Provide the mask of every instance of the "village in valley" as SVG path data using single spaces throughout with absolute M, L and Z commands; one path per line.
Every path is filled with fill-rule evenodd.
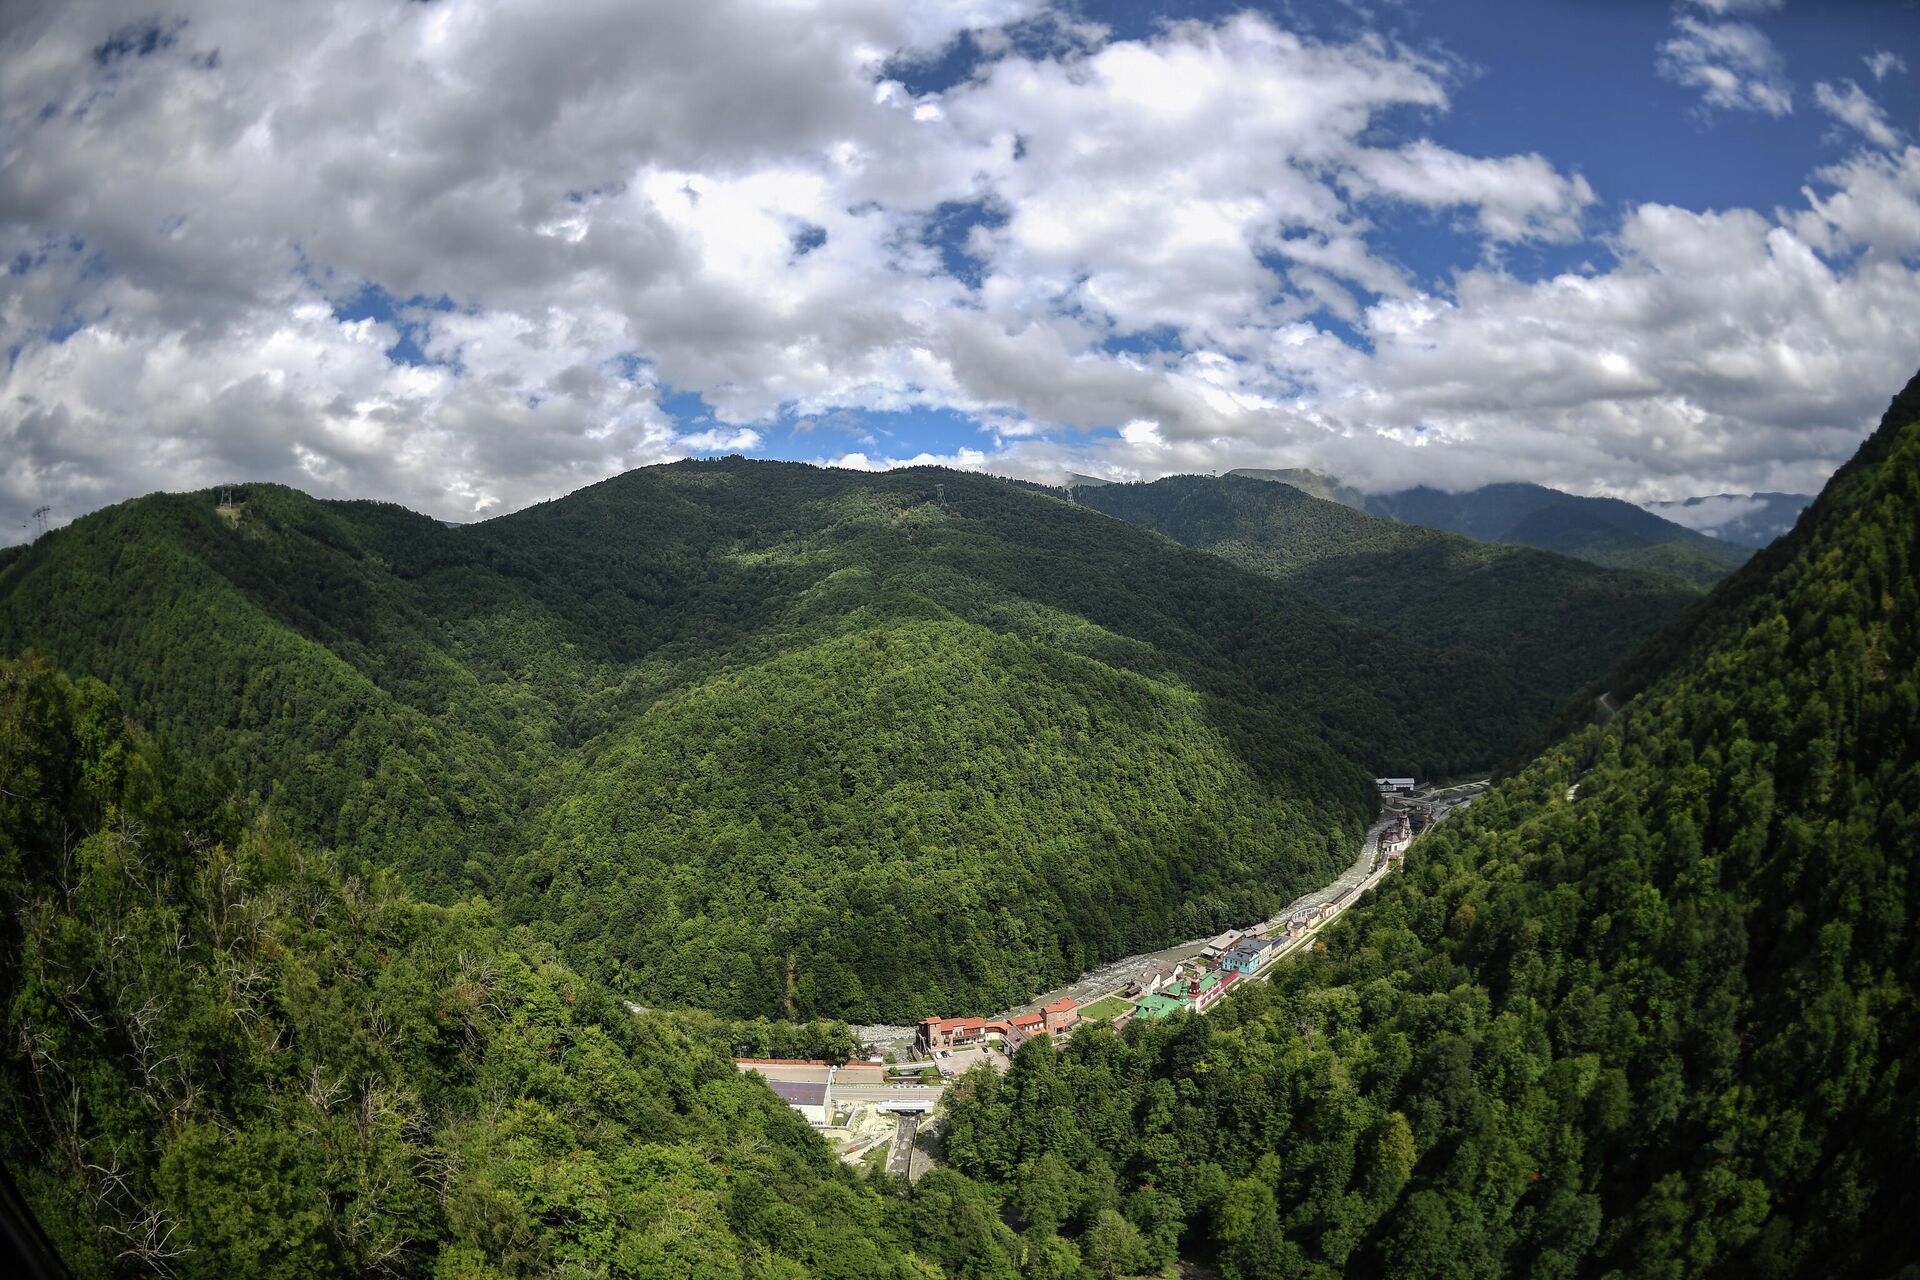
M 849 1163 L 885 1159 L 889 1170 L 912 1179 L 928 1168 L 928 1157 L 917 1138 L 922 1119 L 935 1111 L 948 1081 L 981 1064 L 1004 1072 L 1023 1045 L 1040 1038 L 1062 1047 L 1081 1028 L 1160 1020 L 1182 1013 L 1205 1014 L 1240 983 L 1265 980 L 1275 963 L 1312 943 L 1316 933 L 1402 864 L 1410 844 L 1447 813 L 1470 804 L 1487 784 L 1475 782 L 1444 787 L 1420 786 L 1414 778 L 1376 778 L 1383 803 L 1383 814 L 1368 832 L 1355 863 L 1339 877 L 1259 924 L 1104 966 L 1031 1006 L 991 1016 L 931 1016 L 912 1027 L 855 1027 L 871 1058 L 840 1064 L 819 1060 L 738 1058 L 738 1069 L 759 1074 L 802 1118 L 825 1134 Z

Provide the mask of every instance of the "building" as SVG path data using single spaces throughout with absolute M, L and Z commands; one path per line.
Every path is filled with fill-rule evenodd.
M 1203 1012 L 1227 993 L 1230 988 L 1241 976 L 1236 972 L 1216 972 L 1203 975 L 1189 985 L 1188 1005 L 1196 1012 Z
M 1209 940 L 1201 954 L 1209 958 L 1216 958 L 1224 954 L 1240 942 L 1243 935 L 1238 931 L 1227 931 Z
M 1043 1006 L 1041 1012 L 1045 1030 L 1057 1044 L 1065 1041 L 1077 1026 L 1080 1020 L 1078 1001 L 1070 996 Z
M 737 1068 L 744 1072 L 754 1072 L 770 1080 L 775 1079 L 794 1081 L 827 1082 L 834 1078 L 835 1064 L 824 1060 L 774 1059 L 735 1059 Z
M 1137 1003 L 1135 1016 L 1143 1020 L 1151 1021 L 1160 1019 L 1182 1010 L 1186 1007 L 1185 1003 L 1174 995 L 1162 992 L 1149 995 Z
M 978 1017 L 937 1018 L 929 1017 L 921 1021 L 916 1037 L 916 1047 L 921 1054 L 929 1056 L 937 1052 L 978 1045 L 983 1039 L 987 1030 L 987 1019 Z
M 1271 947 L 1269 940 L 1256 936 L 1249 936 L 1221 957 L 1221 969 L 1227 972 L 1237 974 L 1251 974 L 1257 971 L 1268 957 Z
M 1184 989 L 1171 987 L 1137 1002 L 1135 1016 L 1148 1021 L 1161 1019 L 1181 1010 L 1198 1013 L 1203 1012 L 1223 997 L 1239 977 L 1239 973 L 1214 971 L 1199 974 L 1190 979 Z
M 1137 974 L 1127 989 L 1127 994 L 1136 999 L 1143 998 L 1159 991 L 1168 983 L 1174 980 L 1179 966 L 1162 964 L 1148 967 Z
M 828 1123 L 828 1096 L 830 1085 L 825 1082 L 797 1081 L 773 1079 L 766 1082 L 775 1093 L 812 1126 L 825 1127 Z
M 1046 1032 L 1045 1016 L 1041 1013 L 1036 1012 L 1012 1016 L 1007 1020 L 1006 1047 L 1009 1053 L 1015 1052 L 1029 1040 Z
M 1375 779 L 1376 787 L 1383 794 L 1412 792 L 1416 785 L 1416 779 L 1410 777 L 1398 778 L 1381 777 Z

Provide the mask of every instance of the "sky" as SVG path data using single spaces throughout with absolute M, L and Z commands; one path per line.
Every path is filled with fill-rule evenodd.
M 505 513 L 640 465 L 726 452 L 866 469 L 929 462 L 1056 482 L 1073 473 L 1125 480 L 1244 466 L 1313 466 L 1369 490 L 1521 480 L 1645 501 L 1729 492 L 1817 490 L 1920 364 L 1920 9 L 1913 0 L 1284 0 L 1262 6 L 1034 0 L 437 0 L 187 1 L 154 9 L 85 0 L 0 0 L 0 542 L 20 541 L 43 503 L 55 525 L 140 493 L 270 479 L 328 497 L 377 497 L 460 522 Z

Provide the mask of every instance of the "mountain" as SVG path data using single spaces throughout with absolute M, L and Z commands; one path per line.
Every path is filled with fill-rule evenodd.
M 561 1275 L 927 1279 L 1164 1275 L 1183 1260 L 1229 1280 L 1295 1275 L 1908 1277 L 1920 1196 L 1920 926 L 1911 866 L 1920 844 L 1920 377 L 1802 519 L 1621 665 L 1632 693 L 1608 724 L 1581 729 L 1413 843 L 1405 867 L 1262 981 L 1242 981 L 1212 1012 L 1028 1042 L 1004 1076 L 979 1067 L 947 1093 L 942 1167 L 910 1185 L 877 1169 L 860 1179 L 731 1055 L 774 1052 L 771 1028 L 690 1013 L 630 1015 L 613 992 L 486 901 L 421 902 L 373 855 L 322 850 L 288 829 L 283 796 L 247 796 L 233 754 L 208 762 L 140 728 L 123 694 L 28 658 L 0 664 L 0 1160 L 70 1270 L 82 1276 L 386 1274 L 468 1280 Z M 587 640 L 537 644 L 540 598 L 596 645 L 682 642 L 728 671 L 764 622 L 724 580 L 805 561 L 816 584 L 878 571 L 844 546 L 873 534 L 842 510 L 776 556 L 746 537 L 652 579 L 614 575 L 623 560 L 661 564 L 658 526 L 714 548 L 700 513 L 740 534 L 771 496 L 817 495 L 912 527 L 911 545 L 958 572 L 941 521 L 998 523 L 985 488 L 888 508 L 885 489 L 739 484 L 740 464 L 709 464 L 619 480 L 589 503 L 558 502 L 497 541 L 436 543 L 438 525 L 392 508 L 324 504 L 263 487 L 204 537 L 193 498 L 148 501 L 39 544 L 7 572 L 98 572 L 60 601 L 158 624 L 241 647 L 289 667 L 226 712 L 246 723 L 280 696 L 343 756 L 354 728 L 312 699 L 328 661 L 284 638 L 328 628 L 338 683 L 371 669 L 447 727 L 463 698 L 489 699 L 553 739 L 542 705 L 581 681 Z M 666 660 L 631 666 L 570 732 L 613 721 L 672 673 Z M 1280 588 L 1157 538 L 1129 549 L 1259 595 Z M 216 556 L 221 527 L 274 574 L 229 580 L 230 599 L 180 557 L 237 570 L 249 556 Z M 861 620 L 927 616 L 934 588 L 911 572 Z M 402 639 L 443 643 L 481 672 L 470 689 L 432 661 L 393 661 Z M 608 591 L 594 596 L 553 565 L 570 532 L 598 535 L 599 560 L 558 559 Z M 1062 556 L 1073 532 L 1114 536 L 1085 511 L 1035 545 Z M 421 748 L 383 765 L 381 794 L 405 795 Z M 780 1043 L 844 1043 L 845 1028 L 793 1028 Z M 690 591 L 700 582 L 702 611 L 634 612 Z M 740 503 L 687 500 L 702 485 L 753 489 Z M 780 627 L 819 605 L 776 592 Z M 988 593 L 980 566 L 940 599 Z M 325 548 L 363 566 L 359 596 Z M 678 810 L 694 826 L 703 796 L 689 787 Z M 478 658 L 526 655 L 520 675 Z M 223 674 L 213 647 L 190 656 Z
M 1115 1038 L 1083 1034 L 1063 1054 L 1023 1057 L 1005 1079 L 977 1074 L 952 1104 L 946 1149 L 958 1167 L 1044 1209 L 1049 1191 L 1115 1182 L 1155 1201 L 1126 1206 L 1133 1221 L 1177 1217 L 1182 1249 L 1230 1280 L 1280 1274 L 1865 1277 L 1912 1275 L 1920 1200 L 1920 1002 L 1920 901 L 1912 877 L 1920 839 L 1920 377 L 1787 536 L 1758 554 L 1627 663 L 1637 691 L 1609 723 L 1577 732 L 1410 846 L 1406 867 L 1328 932 L 1324 951 L 1228 998 L 1217 1013 Z
M 219 763 L 293 830 L 389 868 L 440 902 L 482 892 L 632 1000 L 741 1014 L 905 1019 L 959 1007 L 1003 1007 L 1108 958 L 1257 917 L 1339 864 L 1373 806 L 1372 773 L 1456 774 L 1513 753 L 1543 722 L 1502 666 L 1485 655 L 1442 651 L 1333 613 L 1269 580 L 1037 491 L 975 475 L 920 469 L 875 475 L 734 459 L 644 469 L 502 519 L 453 528 L 389 505 L 319 502 L 291 490 L 253 485 L 239 509 L 216 510 L 210 494 L 157 495 L 98 513 L 44 538 L 0 572 L 0 652 L 33 648 L 67 670 L 108 680 L 137 719 L 192 755 Z
M 1314 497 L 1361 511 L 1367 510 L 1367 499 L 1366 495 L 1331 476 L 1306 468 L 1273 469 L 1240 468 L 1229 471 L 1228 476 L 1252 480 L 1278 483 L 1290 486 Z
M 1655 514 L 1684 526 L 1739 545 L 1757 548 L 1765 546 L 1791 529 L 1801 513 L 1814 500 L 1810 495 L 1764 492 L 1690 497 L 1684 500 L 1647 502 L 1641 505 Z
M 1241 469 L 1228 472 L 1229 476 L 1287 484 L 1310 495 L 1376 516 L 1490 542 L 1532 546 L 1605 566 L 1661 574 L 1704 589 L 1746 558 L 1740 547 L 1765 545 L 1759 532 L 1797 516 L 1796 495 L 1753 495 L 1754 501 L 1778 499 L 1761 506 L 1749 504 L 1724 519 L 1727 528 L 1752 530 L 1740 536 L 1701 521 L 1720 516 L 1719 499 L 1689 499 L 1687 503 L 1707 505 L 1665 513 L 1677 504 L 1648 503 L 1645 508 L 1615 499 L 1577 496 L 1537 485 L 1516 483 L 1493 484 L 1457 494 L 1423 487 L 1367 495 L 1335 478 L 1309 469 Z M 1739 524 L 1737 516 L 1752 512 L 1752 526 Z
M 1484 541 L 1527 545 L 1613 567 L 1661 573 L 1705 588 L 1746 559 L 1748 551 L 1690 529 L 1622 500 L 1572 495 L 1538 485 L 1506 483 L 1454 494 L 1423 487 L 1369 496 L 1366 511 L 1411 524 L 1458 533 Z
M 1670 578 L 1601 568 L 1586 562 L 1518 546 L 1489 543 L 1375 517 L 1310 495 L 1287 483 L 1267 483 L 1234 473 L 1219 479 L 1178 475 L 1147 484 L 1111 485 L 1077 495 L 1082 504 L 1159 532 L 1269 576 L 1350 617 L 1383 625 L 1437 647 L 1492 655 L 1514 674 L 1531 710 L 1549 717 L 1570 695 L 1600 676 L 1698 595 Z
M 68 681 L 35 662 L 0 663 L 0 1092 L 0 1158 L 67 1269 L 44 1274 L 292 1279 L 324 1275 L 439 1276 L 483 1280 L 522 1275 L 939 1277 L 933 1249 L 962 1250 L 984 1274 L 1012 1275 L 1007 1230 L 979 1208 L 972 1232 L 926 1230 L 940 1179 L 923 1205 L 884 1199 L 848 1171 L 795 1113 L 732 1061 L 741 1029 L 701 1016 L 635 1016 L 481 901 L 433 907 L 407 895 L 391 876 L 302 845 L 268 819 L 246 815 L 215 778 L 128 726 L 120 702 L 97 681 Z M 980 1197 L 964 1184 L 947 1201 Z

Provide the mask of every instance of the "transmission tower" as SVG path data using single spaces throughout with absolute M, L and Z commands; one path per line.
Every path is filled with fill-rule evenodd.
M 944 483 L 936 483 L 937 504 L 944 509 L 946 505 L 944 494 Z
M 48 518 L 50 511 L 50 505 L 41 505 L 33 510 L 32 514 L 35 529 L 34 537 L 36 541 L 48 531 Z

